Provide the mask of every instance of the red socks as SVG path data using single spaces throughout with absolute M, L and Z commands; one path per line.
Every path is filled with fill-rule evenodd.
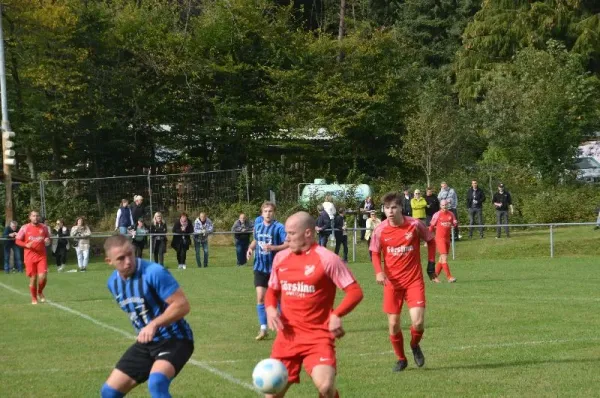
M 29 286 L 29 288 L 32 299 L 33 300 L 37 301 L 37 289 L 35 285 L 31 286 Z
M 395 335 L 390 335 L 390 341 L 393 347 L 395 353 L 399 360 L 406 360 L 403 343 L 403 336 L 401 331 L 400 331 Z
M 446 274 L 446 276 L 448 279 L 452 278 L 448 264 L 449 263 L 437 263 L 436 266 L 436 275 L 440 276 L 440 271 L 443 269 Z
M 411 326 L 410 328 L 411 336 L 411 340 L 410 344 L 411 348 L 413 348 L 420 344 L 424 331 L 418 331 Z
M 439 276 L 442 269 L 442 264 L 438 262 L 436 265 L 435 272 L 437 276 Z
M 43 293 L 43 289 L 45 288 L 47 280 L 46 278 L 42 279 L 44 280 L 38 281 L 38 294 L 42 294 Z

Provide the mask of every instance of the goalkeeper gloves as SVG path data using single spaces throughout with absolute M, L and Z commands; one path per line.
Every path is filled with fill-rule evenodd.
M 435 270 L 435 262 L 433 261 L 428 261 L 427 269 L 427 273 L 431 281 L 437 277 Z

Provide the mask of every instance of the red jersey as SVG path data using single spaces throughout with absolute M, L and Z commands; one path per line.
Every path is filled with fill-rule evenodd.
M 284 326 L 283 331 L 284 336 L 292 337 L 297 343 L 312 343 L 319 339 L 331 340 L 332 336 L 328 324 L 330 315 L 333 309 L 336 292 L 336 288 L 344 289 L 356 281 L 350 270 L 337 255 L 315 243 L 308 251 L 297 254 L 288 249 L 279 252 L 275 257 L 268 287 L 280 293 L 281 319 Z
M 384 221 L 374 230 L 370 245 L 369 250 L 373 252 L 379 253 L 383 252 L 384 266 L 384 270 L 387 277 L 395 288 L 404 289 L 408 287 L 416 281 L 423 279 L 420 255 L 420 243 L 421 239 L 428 242 L 433 239 L 433 235 L 421 221 L 404 215 L 404 223 L 400 226 L 392 226 L 387 219 Z
M 451 232 L 452 228 L 458 225 L 456 218 L 451 211 L 442 211 L 440 210 L 434 214 L 430 223 L 429 227 L 430 231 L 436 230 L 436 240 L 449 241 L 451 240 Z
M 25 248 L 25 261 L 28 262 L 46 258 L 46 248 L 44 240 L 50 238 L 47 226 L 45 224 L 39 223 L 36 225 L 29 223 L 21 227 L 16 237 L 15 242 L 18 245 Z M 30 248 L 26 248 L 26 246 L 29 242 L 33 242 Z

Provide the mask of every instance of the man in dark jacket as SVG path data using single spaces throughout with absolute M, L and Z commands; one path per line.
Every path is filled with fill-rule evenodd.
M 505 225 L 505 229 L 506 237 L 509 238 L 509 229 L 508 225 L 509 221 L 508 212 L 510 208 L 511 215 L 515 212 L 512 203 L 512 199 L 510 193 L 506 191 L 503 183 L 500 183 L 498 187 L 498 192 L 494 194 L 493 199 L 493 204 L 496 210 L 497 220 L 497 234 L 496 238 L 499 239 L 501 236 L 501 225 Z
M 321 246 L 326 247 L 327 243 L 328 237 L 331 233 L 331 220 L 328 214 L 324 209 L 323 205 L 318 205 L 317 208 L 319 215 L 316 221 L 316 230 L 318 233 L 318 244 Z
M 246 264 L 247 260 L 246 254 L 250 243 L 250 236 L 253 230 L 253 226 L 251 222 L 247 219 L 245 213 L 240 213 L 238 220 L 235 221 L 232 228 L 232 232 L 234 232 L 234 240 L 236 251 L 237 261 L 237 265 L 241 266 Z
M 440 204 L 439 200 L 437 196 L 431 187 L 427 187 L 425 199 L 427 203 L 426 212 L 426 225 L 429 226 L 434 214 L 440 210 Z
M 403 201 L 402 214 L 406 216 L 412 216 L 412 210 L 411 203 L 412 195 L 409 188 L 405 188 L 404 191 Z
M 480 238 L 484 238 L 483 228 L 481 225 L 483 225 L 482 206 L 486 199 L 485 194 L 482 190 L 478 188 L 478 182 L 474 179 L 471 186 L 467 192 L 467 208 L 469 216 L 469 225 L 480 225 L 479 230 L 480 234 Z M 469 227 L 469 239 L 472 239 L 473 231 L 473 227 Z
M 119 230 L 120 234 L 124 235 L 128 234 L 128 230 L 134 227 L 135 223 L 134 223 L 131 210 L 129 206 L 129 201 L 126 199 L 122 199 L 121 204 L 117 212 L 115 224 L 115 229 Z
M 10 273 L 10 258 L 11 250 L 13 251 L 14 261 L 13 270 L 23 273 L 23 266 L 21 249 L 15 244 L 15 238 L 19 232 L 18 227 L 18 223 L 15 221 L 11 221 L 9 225 L 5 229 L 3 233 L 3 238 L 8 239 L 4 241 L 4 269 L 5 273 Z
M 348 250 L 347 237 L 345 217 L 345 208 L 340 208 L 334 218 L 334 235 L 336 240 L 335 253 L 339 255 L 340 246 L 343 246 L 343 260 L 346 264 L 348 261 Z
M 137 224 L 138 219 L 144 219 L 145 215 L 145 209 L 143 205 L 143 197 L 140 195 L 135 195 L 134 198 L 134 203 L 131 207 L 131 212 L 134 228 Z

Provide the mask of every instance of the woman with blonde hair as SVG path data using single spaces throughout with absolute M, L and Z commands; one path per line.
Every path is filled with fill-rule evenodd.
M 150 227 L 152 245 L 153 257 L 153 261 L 164 266 L 164 254 L 166 253 L 167 245 L 167 239 L 166 235 L 167 231 L 167 227 L 165 222 L 163 219 L 162 213 L 156 212 L 153 217 L 152 223 Z
M 89 260 L 90 244 L 89 236 L 91 236 L 91 232 L 90 228 L 86 224 L 84 217 L 78 217 L 75 225 L 71 229 L 70 235 L 75 238 L 74 243 L 76 251 L 78 263 L 78 267 L 79 271 L 84 272 L 86 271 Z

